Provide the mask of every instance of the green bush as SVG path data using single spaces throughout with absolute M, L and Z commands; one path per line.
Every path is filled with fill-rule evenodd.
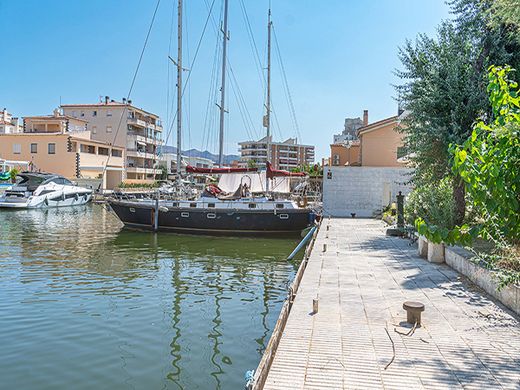
M 449 178 L 445 178 L 436 183 L 424 185 L 416 188 L 409 194 L 405 202 L 405 219 L 408 224 L 413 225 L 418 218 L 422 218 L 428 225 L 434 225 L 440 228 L 452 229 L 455 225 L 455 202 L 452 195 L 452 182 Z
M 156 188 L 160 187 L 160 183 L 156 181 L 157 182 L 149 183 L 127 183 L 123 182 L 119 184 L 118 188 L 123 189 L 137 189 L 142 188 L 147 189 Z

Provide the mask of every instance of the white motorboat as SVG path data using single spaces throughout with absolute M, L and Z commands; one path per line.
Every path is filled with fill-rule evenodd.
M 85 204 L 91 200 L 93 191 L 89 189 L 76 186 L 69 180 L 59 175 L 40 173 L 23 172 L 17 175 L 17 183 L 5 191 L 0 197 L 0 208 L 42 208 L 72 206 Z

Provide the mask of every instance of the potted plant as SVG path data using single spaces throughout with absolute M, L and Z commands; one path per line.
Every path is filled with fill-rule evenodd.
M 19 173 L 19 170 L 16 168 L 12 168 L 9 173 L 10 175 L 11 183 L 15 184 L 16 182 L 16 178 Z
M 420 255 L 427 258 L 429 262 L 444 262 L 444 243 L 447 239 L 450 231 L 455 225 L 455 203 L 452 196 L 452 179 L 446 178 L 432 184 L 427 184 L 417 187 L 409 196 L 407 202 L 406 213 L 408 222 L 414 221 L 419 236 L 418 249 Z

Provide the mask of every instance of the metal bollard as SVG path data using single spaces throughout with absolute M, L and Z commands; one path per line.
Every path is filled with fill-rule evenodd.
M 324 243 L 323 246 L 323 252 L 326 252 L 327 248 L 327 244 Z
M 313 300 L 313 314 L 316 314 L 318 311 L 318 296 L 314 299 Z
M 396 195 L 397 201 L 397 227 L 400 228 L 404 228 L 404 196 L 400 190 L 397 196 Z

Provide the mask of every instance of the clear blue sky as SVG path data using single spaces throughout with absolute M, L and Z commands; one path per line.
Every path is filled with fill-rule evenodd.
M 370 122 L 396 114 L 393 84 L 397 81 L 392 71 L 400 65 L 397 56 L 398 47 L 421 32 L 433 35 L 439 22 L 450 17 L 449 8 L 443 0 L 377 0 L 365 1 L 343 0 L 272 0 L 273 20 L 299 126 L 299 135 L 293 124 L 283 88 L 283 80 L 273 44 L 273 103 L 278 122 L 273 123 L 275 141 L 298 135 L 303 143 L 316 145 L 317 161 L 328 154 L 333 134 L 341 131 L 344 117 L 362 116 L 362 109 L 368 109 Z M 100 95 L 120 100 L 127 93 L 157 0 L 24 0 L 0 0 L 0 34 L 2 38 L 0 104 L 17 116 L 48 114 L 61 103 L 66 104 L 96 102 Z M 265 68 L 267 34 L 266 29 L 268 0 L 230 0 L 229 28 L 229 60 L 254 127 L 245 126 L 232 87 L 228 85 L 227 119 L 225 153 L 237 153 L 237 142 L 263 135 L 262 118 L 264 91 L 249 39 L 241 4 L 245 6 L 262 63 Z M 184 99 L 184 147 L 217 151 L 218 122 L 215 96 L 212 75 L 217 40 L 216 27 L 220 19 L 222 0 L 215 0 L 212 19 L 203 39 Z M 176 17 L 170 45 L 172 14 L 176 0 L 162 0 L 140 71 L 131 97 L 135 105 L 161 115 L 168 133 L 167 119 L 171 120 L 170 106 L 174 103 L 174 69 L 167 59 L 168 51 L 176 57 Z M 185 0 L 184 63 L 189 67 L 213 0 Z M 167 143 L 176 143 L 173 133 Z

